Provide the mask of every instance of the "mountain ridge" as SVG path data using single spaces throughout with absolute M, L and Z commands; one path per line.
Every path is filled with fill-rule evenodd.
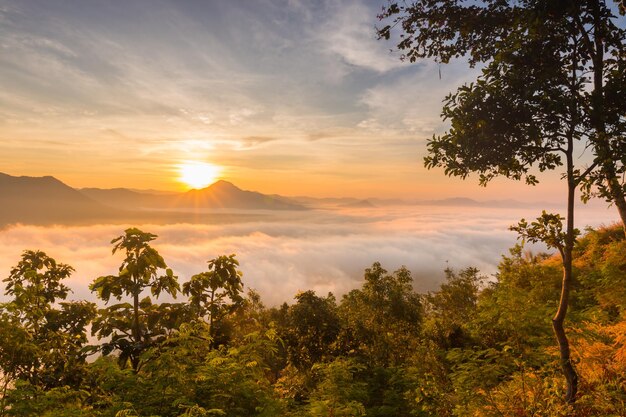
M 219 183 L 213 188 L 209 187 L 199 190 L 192 190 L 174 195 L 144 193 L 123 188 L 106 189 L 92 188 L 75 189 L 50 175 L 40 177 L 16 176 L 0 173 L 0 226 L 12 224 L 57 225 L 83 225 L 101 223 L 183 223 L 195 223 L 239 221 L 259 218 L 260 214 L 222 213 L 212 213 L 196 209 L 300 210 L 306 210 L 304 206 L 287 202 L 256 192 L 241 190 L 233 184 L 225 181 Z
M 78 190 L 91 198 L 107 206 L 125 204 L 136 209 L 232 209 L 265 210 L 306 210 L 304 206 L 295 202 L 287 201 L 278 197 L 264 194 L 254 191 L 243 190 L 232 183 L 224 180 L 220 180 L 204 188 L 189 190 L 181 193 L 165 194 L 154 194 L 130 190 L 126 188 L 101 189 L 97 188 L 83 188 Z

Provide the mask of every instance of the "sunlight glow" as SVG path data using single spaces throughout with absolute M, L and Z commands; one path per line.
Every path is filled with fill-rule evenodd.
M 179 171 L 180 175 L 179 180 L 192 188 L 198 189 L 206 187 L 216 181 L 221 170 L 218 166 L 208 163 L 192 161 L 186 162 L 179 165 Z

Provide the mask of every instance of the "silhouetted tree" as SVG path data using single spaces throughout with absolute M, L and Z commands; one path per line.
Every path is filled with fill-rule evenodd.
M 403 32 L 398 48 L 412 61 L 429 56 L 445 64 L 453 58 L 466 56 L 471 66 L 481 63 L 482 74 L 475 83 L 465 85 L 446 98 L 442 115 L 452 123 L 445 135 L 433 137 L 428 144 L 429 154 L 424 160 L 427 167 L 445 167 L 446 174 L 465 178 L 472 172 L 479 172 L 482 186 L 499 175 L 533 184 L 538 182 L 533 170 L 546 171 L 564 165 L 567 184 L 567 223 L 558 247 L 563 261 L 563 282 L 559 308 L 553 319 L 553 326 L 560 348 L 562 365 L 567 383 L 567 400 L 573 403 L 577 389 L 577 376 L 570 359 L 569 345 L 564 328 L 572 281 L 572 253 L 577 232 L 574 226 L 574 202 L 576 188 L 581 187 L 588 196 L 595 184 L 598 194 L 615 203 L 626 226 L 626 202 L 624 198 L 624 185 L 618 176 L 626 171 L 626 123 L 623 100 L 617 99 L 626 89 L 624 43 L 626 32 L 619 27 L 610 7 L 604 1 L 558 2 L 544 0 L 514 1 L 487 0 L 474 3 L 464 3 L 453 0 L 439 1 L 421 0 L 403 6 L 391 1 L 379 18 L 394 21 L 378 31 L 380 37 L 390 38 L 393 28 L 399 25 Z M 592 147 L 594 160 L 582 170 L 575 167 L 575 149 Z M 534 236 L 539 239 L 551 239 L 550 230 L 535 228 Z M 561 219 L 554 214 L 549 220 L 544 214 L 537 222 Z M 533 233 L 521 225 L 516 229 L 523 234 Z

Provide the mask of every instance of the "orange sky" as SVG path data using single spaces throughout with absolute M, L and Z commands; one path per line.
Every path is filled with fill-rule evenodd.
M 9 1 L 0 8 L 0 84 L 0 171 L 13 175 L 52 175 L 75 187 L 121 187 L 183 191 L 187 186 L 179 181 L 179 165 L 188 162 L 206 162 L 220 167 L 220 176 L 245 189 L 288 195 L 381 197 L 424 199 L 467 195 L 479 199 L 508 198 L 541 200 L 561 194 L 558 174 L 551 175 L 545 185 L 535 189 L 502 180 L 483 190 L 475 182 L 446 178 L 440 170 L 426 171 L 422 165 L 427 139 L 446 130 L 439 116 L 443 97 L 458 86 L 477 77 L 462 61 L 440 68 L 431 62 L 405 63 L 388 50 L 392 45 L 376 40 L 374 30 L 380 1 L 279 1 L 267 3 L 209 2 L 146 2 L 139 0 L 113 4 Z

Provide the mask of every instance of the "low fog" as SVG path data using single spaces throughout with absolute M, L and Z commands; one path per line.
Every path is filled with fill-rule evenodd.
M 206 261 L 217 256 L 235 253 L 240 262 L 245 287 L 257 289 L 267 306 L 290 302 L 298 291 L 312 289 L 321 294 L 331 292 L 339 296 L 362 284 L 363 270 L 378 260 L 387 270 L 392 271 L 404 265 L 412 271 L 417 291 L 432 291 L 443 279 L 446 266 L 456 269 L 474 266 L 487 275 L 494 274 L 500 259 L 516 241 L 516 235 L 507 228 L 523 217 L 531 219 L 540 214 L 541 209 L 529 209 L 425 206 L 409 207 L 338 210 L 316 210 L 308 212 L 276 214 L 260 217 L 264 220 L 214 225 L 183 224 L 161 225 L 129 225 L 159 235 L 153 244 L 183 283 L 192 275 L 206 269 Z M 25 249 L 42 250 L 60 262 L 72 265 L 77 271 L 66 282 L 73 291 L 71 299 L 94 299 L 88 288 L 93 279 L 102 275 L 115 274 L 123 256 L 119 253 L 112 256 L 110 240 L 124 233 L 124 225 L 101 225 L 74 227 L 48 227 L 17 225 L 0 231 L 0 277 L 6 277 Z M 614 211 L 603 208 L 582 207 L 576 220 L 579 228 L 609 224 L 616 218 Z

